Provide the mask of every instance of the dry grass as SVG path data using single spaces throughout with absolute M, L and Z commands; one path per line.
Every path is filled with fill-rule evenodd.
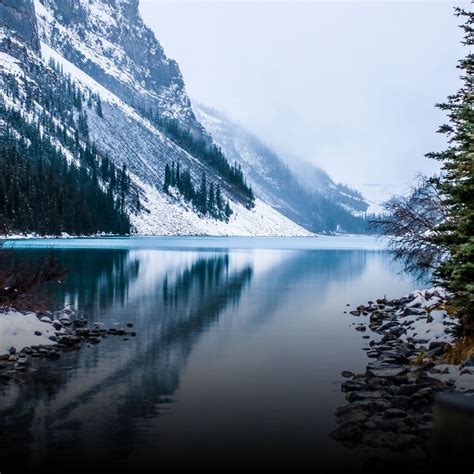
M 474 356 L 474 337 L 472 334 L 471 336 L 458 338 L 447 352 L 445 353 L 443 358 L 449 363 L 454 364 L 460 364 L 464 362 L 469 358 Z

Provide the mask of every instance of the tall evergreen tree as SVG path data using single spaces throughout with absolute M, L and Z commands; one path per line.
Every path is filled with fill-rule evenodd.
M 180 187 L 181 179 L 180 164 L 179 159 L 176 166 L 176 175 L 175 182 L 176 180 L 176 185 L 178 188 Z
M 98 115 L 98 116 L 102 118 L 103 116 L 102 104 L 101 101 L 100 96 L 97 97 L 96 106 L 96 111 Z
M 222 195 L 220 186 L 218 183 L 216 190 L 216 205 L 219 212 L 222 211 L 223 207 Z
M 169 187 L 171 184 L 171 170 L 169 164 L 167 163 L 165 167 L 165 171 L 164 184 L 163 188 L 166 193 L 170 192 L 169 191 Z
M 199 192 L 198 205 L 201 212 L 206 213 L 207 209 L 207 180 L 206 175 L 203 171 L 200 185 Z
M 171 174 L 170 184 L 173 188 L 176 184 L 175 165 L 175 163 L 174 162 L 172 163 Z
M 459 17 L 466 19 L 461 27 L 464 32 L 463 44 L 471 49 L 465 58 L 459 61 L 458 67 L 461 71 L 462 87 L 453 95 L 449 96 L 446 103 L 436 106 L 447 113 L 449 122 L 439 128 L 439 132 L 448 135 L 448 147 L 443 151 L 426 155 L 442 162 L 442 174 L 436 183 L 444 200 L 448 217 L 436 230 L 432 237 L 434 242 L 447 248 L 450 256 L 438 267 L 437 278 L 455 295 L 454 304 L 467 332 L 474 332 L 474 86 L 473 82 L 474 58 L 472 51 L 474 44 L 474 13 L 456 7 L 455 14 Z
M 224 211 L 226 219 L 227 220 L 229 219 L 232 213 L 232 211 L 230 207 L 229 201 L 227 201 L 225 207 L 225 211 Z
M 213 214 L 214 213 L 215 203 L 215 198 L 214 185 L 211 181 L 209 188 L 208 203 L 208 209 L 209 213 Z

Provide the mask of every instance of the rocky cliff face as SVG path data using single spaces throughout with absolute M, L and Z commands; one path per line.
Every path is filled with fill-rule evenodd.
M 39 43 L 36 19 L 33 0 L 0 0 L 0 27 L 7 28 L 11 31 L 27 44 L 34 50 L 39 51 Z
M 162 117 L 178 120 L 196 134 L 204 136 L 205 132 L 195 118 L 178 64 L 166 56 L 163 49 L 151 30 L 143 23 L 138 8 L 138 0 L 35 0 L 39 29 L 41 40 L 128 104 L 154 113 Z

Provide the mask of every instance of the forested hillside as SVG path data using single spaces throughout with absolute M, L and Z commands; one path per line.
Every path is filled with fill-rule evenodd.
M 41 235 L 110 233 L 125 234 L 132 230 L 126 209 L 136 207 L 137 202 L 132 199 L 130 180 L 125 167 L 118 169 L 106 155 L 100 153 L 90 139 L 86 114 L 94 108 L 96 113 L 100 113 L 101 103 L 99 97 L 91 92 L 85 94 L 54 62 L 47 66 L 40 61 L 14 37 L 8 37 L 1 43 L 4 49 L 15 55 L 17 62 L 3 52 L 4 70 L 2 77 L 2 96 L 0 102 L 0 153 L 0 219 L 2 230 L 11 233 L 27 232 Z M 22 65 L 28 65 L 28 80 L 17 80 L 22 76 Z

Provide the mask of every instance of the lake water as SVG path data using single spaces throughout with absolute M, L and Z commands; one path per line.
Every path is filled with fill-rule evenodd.
M 62 355 L 60 361 L 35 361 L 35 372 L 28 383 L 0 387 L 1 472 L 22 472 L 28 468 L 68 470 L 102 466 L 154 470 L 167 465 L 192 464 L 283 464 L 341 467 L 352 464 L 351 453 L 327 436 L 335 427 L 334 410 L 345 402 L 340 386 L 342 370 L 362 371 L 368 362 L 363 349 L 370 342 L 352 327 L 356 319 L 343 312 L 371 299 L 401 296 L 417 287 L 374 239 L 366 237 L 322 237 L 318 238 L 161 238 L 29 240 L 8 243 L 27 253 L 39 254 L 53 250 L 70 272 L 59 287 L 50 288 L 49 301 L 54 308 L 70 306 L 91 322 L 102 322 L 108 327 L 133 323 L 137 336 L 127 341 L 110 335 L 100 344 Z

